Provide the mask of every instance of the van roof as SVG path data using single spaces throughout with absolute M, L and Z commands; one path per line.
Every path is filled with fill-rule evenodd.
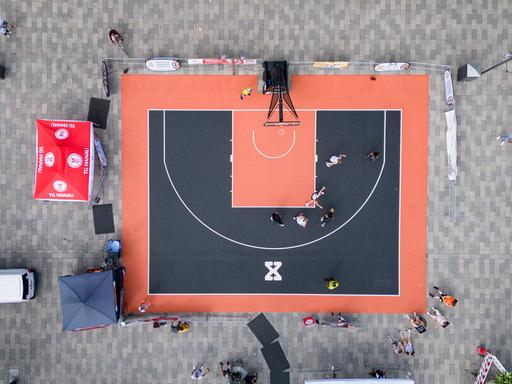
M 22 298 L 22 280 L 21 275 L 0 275 L 0 302 L 4 303 L 13 302 L 19 302 Z

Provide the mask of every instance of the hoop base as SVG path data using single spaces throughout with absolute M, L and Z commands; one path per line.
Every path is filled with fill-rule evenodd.
M 300 125 L 300 121 L 284 121 L 280 122 L 278 121 L 274 122 L 268 121 L 263 124 L 265 127 L 278 126 L 298 126 Z

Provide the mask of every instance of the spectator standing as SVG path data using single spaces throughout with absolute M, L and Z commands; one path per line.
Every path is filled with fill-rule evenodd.
M 15 27 L 11 24 L 9 24 L 6 20 L 1 17 L 0 18 L 0 34 L 2 34 L 8 37 L 11 37 L 14 31 Z
M 230 383 L 231 369 L 230 363 L 231 362 L 227 361 L 225 366 L 223 362 L 221 362 L 219 363 L 220 371 L 224 379 L 226 384 L 228 384 Z
M 500 145 L 504 145 L 506 143 L 512 143 L 512 134 L 503 134 L 505 135 L 501 135 L 496 138 Z
M 400 335 L 404 349 L 405 353 L 406 354 L 410 356 L 414 355 L 414 349 L 412 343 L 411 335 L 411 331 L 410 329 L 406 331 L 400 331 Z
M 405 315 L 406 317 L 410 322 L 413 328 L 419 333 L 423 333 L 427 331 L 426 326 L 426 322 L 420 316 L 419 317 L 415 311 L 412 315 L 408 314 L 409 315 Z
M 455 307 L 458 301 L 456 298 L 442 291 L 438 288 L 438 287 L 434 286 L 433 287 L 435 291 L 434 293 L 429 293 L 429 295 L 433 298 L 438 300 L 442 303 L 449 307 Z
M 244 380 L 245 384 L 257 384 L 257 374 L 255 373 L 253 374 L 249 374 L 245 376 Z
M 403 354 L 404 352 L 404 346 L 401 342 L 397 340 L 393 340 L 393 338 L 389 335 L 388 334 L 388 338 L 390 342 L 392 345 L 393 349 L 396 354 Z
M 203 378 L 208 374 L 209 370 L 209 368 L 205 368 L 205 367 L 201 365 L 202 366 L 194 366 L 191 376 L 191 378 L 195 380 L 199 380 Z
M 445 328 L 450 324 L 440 310 L 434 307 L 431 307 L 431 311 L 427 312 L 428 315 L 444 328 Z
M 369 373 L 370 376 L 374 378 L 380 379 L 384 379 L 386 378 L 385 373 L 384 371 L 377 369 L 372 369 Z

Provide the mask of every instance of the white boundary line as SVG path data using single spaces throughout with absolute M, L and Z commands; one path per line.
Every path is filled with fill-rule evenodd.
M 150 143 L 150 126 L 149 117 L 151 110 L 148 110 L 147 113 L 147 181 L 147 201 L 148 219 L 147 223 L 148 255 L 147 260 L 148 258 L 148 270 L 147 275 L 148 273 L 147 286 L 147 293 L 149 296 L 150 288 L 150 213 L 150 157 L 149 153 Z M 163 112 L 164 118 L 165 120 L 165 112 Z
M 231 167 L 231 205 L 233 208 L 234 194 L 234 160 L 233 162 L 234 156 L 234 111 L 231 111 L 231 153 L 230 157 Z
M 295 206 L 262 206 L 248 206 L 242 205 L 244 206 L 232 206 L 232 208 L 274 208 L 272 209 L 281 208 L 299 208 L 304 209 L 313 208 L 311 207 L 306 207 L 305 205 Z
M 196 215 L 187 205 L 179 193 L 170 175 L 166 161 L 166 136 L 165 115 L 165 111 L 164 109 L 163 130 L 163 161 L 166 172 L 171 185 L 176 195 L 182 204 L 191 215 L 201 224 L 206 228 L 218 236 L 226 240 L 241 246 L 255 249 L 276 251 L 277 250 L 288 250 L 307 246 L 320 241 L 334 234 L 348 224 L 365 206 L 372 196 L 379 183 L 385 167 L 386 159 L 386 137 L 387 131 L 386 110 L 379 110 L 384 112 L 384 121 L 383 152 L 384 152 L 382 165 L 377 179 L 370 193 L 362 204 L 349 219 L 339 226 L 328 233 L 316 239 L 303 243 L 290 246 L 278 247 L 267 247 L 254 245 L 238 241 L 222 234 L 209 226 Z M 149 159 L 148 161 L 148 168 L 149 166 Z
M 204 109 L 182 108 L 171 108 L 169 109 L 148 109 L 148 111 L 208 111 L 222 111 L 237 112 L 242 111 L 240 112 L 261 111 L 268 111 L 268 109 Z M 312 112 L 321 111 L 398 111 L 402 112 L 402 109 L 368 109 L 364 108 L 358 109 L 348 109 L 332 108 L 310 109 L 305 108 L 303 109 L 296 109 L 296 111 L 314 111 Z
M 316 171 L 317 161 L 318 161 L 316 149 L 317 149 L 317 144 L 318 140 L 317 135 L 317 115 L 318 111 L 317 110 L 314 114 L 314 142 L 313 149 L 314 153 L 313 154 L 314 162 L 313 166 L 314 170 L 313 184 L 313 188 L 312 191 L 317 191 L 316 181 L 317 177 Z M 313 207 L 314 209 L 314 204 Z
M 149 286 L 150 245 L 149 236 L 150 217 L 149 202 L 150 197 L 149 192 L 149 111 L 163 111 L 164 127 L 164 136 L 165 134 L 165 110 L 148 109 L 147 118 L 147 128 L 148 136 L 147 140 L 148 166 L 148 178 L 147 182 L 148 186 L 148 257 L 148 278 L 147 293 L 156 296 L 167 296 L 171 295 L 180 296 L 263 296 L 297 296 L 320 297 L 400 297 L 401 272 L 400 267 L 400 258 L 401 252 L 400 245 L 401 203 L 401 187 L 402 157 L 402 116 L 403 114 L 401 109 L 385 110 L 384 111 L 400 111 L 400 176 L 399 207 L 399 228 L 398 259 L 398 295 L 372 294 L 316 294 L 294 293 L 150 293 Z M 385 150 L 386 142 L 384 139 L 384 153 L 383 162 L 385 159 Z M 352 110 L 340 110 L 343 111 L 362 111 L 365 109 Z M 383 111 L 374 109 L 367 109 L 367 111 Z M 383 166 L 379 175 L 379 180 L 383 170 Z M 315 124 L 316 122 L 316 112 L 315 114 Z M 315 128 L 315 137 L 316 135 L 316 126 Z M 164 142 L 164 150 L 165 148 L 165 140 Z
M 278 156 L 270 156 L 263 153 L 258 147 L 255 141 L 255 131 L 253 128 L 252 133 L 252 142 L 254 147 L 259 154 L 264 157 L 270 159 L 279 159 L 284 157 L 289 154 L 294 147 L 296 140 L 296 132 L 294 127 L 293 134 L 293 140 L 291 145 L 289 149 L 284 153 Z
M 402 116 L 402 112 L 400 112 L 400 161 L 399 184 L 399 204 L 398 221 L 398 296 L 400 296 L 401 290 L 401 269 L 400 265 L 401 265 L 400 261 L 401 253 L 401 208 L 402 202 L 401 198 L 402 186 Z

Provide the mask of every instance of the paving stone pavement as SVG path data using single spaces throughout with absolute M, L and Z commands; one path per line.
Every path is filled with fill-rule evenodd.
M 243 322 L 193 324 L 192 332 L 178 336 L 142 327 L 113 328 L 81 333 L 62 333 L 57 277 L 97 264 L 104 237 L 94 236 L 91 211 L 81 204 L 54 204 L 32 201 L 35 138 L 33 121 L 37 118 L 86 119 L 88 98 L 101 95 L 100 57 L 119 57 L 106 35 L 110 26 L 122 31 L 130 56 L 143 57 L 174 54 L 183 57 L 228 55 L 295 60 L 331 59 L 432 62 L 457 66 L 470 62 L 490 66 L 511 49 L 512 0 L 471 1 L 305 1 L 144 1 L 100 0 L 96 1 L 0 0 L 0 15 L 17 26 L 15 37 L 0 39 L 0 63 L 7 66 L 7 78 L 0 81 L 0 193 L 0 267 L 28 265 L 38 270 L 39 290 L 35 302 L 0 306 L 0 380 L 7 380 L 9 368 L 20 368 L 22 383 L 187 383 L 193 364 L 202 361 L 215 370 L 203 382 L 222 383 L 215 366 L 221 360 L 240 358 L 260 373 L 263 383 L 268 383 L 269 375 L 257 342 Z M 456 189 L 456 223 L 448 219 L 448 189 L 445 147 L 444 93 L 441 73 L 431 73 L 430 129 L 429 133 L 428 282 L 452 289 L 460 298 L 460 306 L 447 312 L 452 325 L 443 331 L 432 325 L 427 333 L 415 339 L 416 356 L 408 359 L 393 354 L 385 337 L 406 326 L 402 314 L 356 316 L 365 325 L 362 330 L 306 329 L 300 323 L 304 314 L 267 314 L 281 336 L 280 341 L 292 366 L 292 383 L 302 383 L 303 377 L 324 376 L 311 370 L 327 370 L 332 364 L 339 368 L 343 377 L 365 376 L 370 366 L 409 368 L 418 383 L 472 383 L 469 371 L 478 368 L 479 360 L 473 348 L 483 342 L 500 358 L 505 366 L 512 369 L 510 228 L 512 221 L 510 165 L 512 146 L 499 146 L 494 137 L 510 129 L 512 101 L 509 89 L 512 76 L 502 67 L 469 84 L 455 84 L 460 169 Z M 114 203 L 118 236 L 122 228 L 120 220 L 120 98 L 113 94 L 108 130 L 102 135 L 113 167 L 105 187 L 105 201 Z

